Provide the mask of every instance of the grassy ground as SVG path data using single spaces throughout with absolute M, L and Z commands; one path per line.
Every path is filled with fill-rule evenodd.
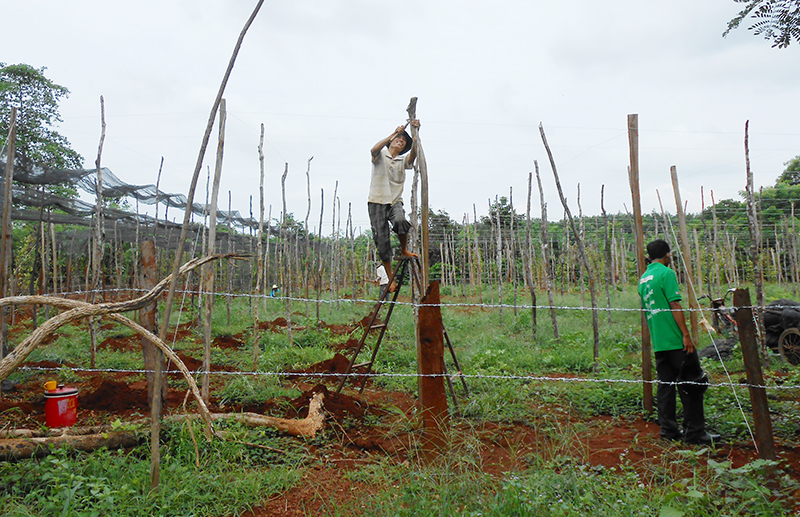
M 646 480 L 635 468 L 598 469 L 575 457 L 568 445 L 583 429 L 583 419 L 603 415 L 654 420 L 642 407 L 640 352 L 639 312 L 600 312 L 600 350 L 598 362 L 593 361 L 591 311 L 565 308 L 558 311 L 559 341 L 554 340 L 549 310 L 539 309 L 536 340 L 532 337 L 531 310 L 461 305 L 442 308 L 444 322 L 470 386 L 470 396 L 462 400 L 459 414 L 453 414 L 455 446 L 435 463 L 418 461 L 413 443 L 404 462 L 378 457 L 342 475 L 356 487 L 382 487 L 378 490 L 362 489 L 318 514 L 395 516 L 428 515 L 688 515 L 784 515 L 793 511 L 795 482 L 779 475 L 781 466 L 757 461 L 738 468 L 709 458 L 706 450 L 690 450 L 652 467 Z M 224 429 L 238 440 L 199 442 L 197 453 L 186 424 L 167 425 L 162 436 L 162 487 L 150 493 L 148 444 L 125 451 L 100 450 L 90 454 L 56 453 L 45 458 L 0 464 L 0 514 L 12 516 L 49 515 L 239 515 L 271 496 L 303 482 L 320 463 L 319 450 L 343 431 L 330 428 L 311 443 L 287 438 L 273 431 L 245 429 L 234 425 Z M 259 372 L 275 372 L 303 368 L 332 356 L 332 347 L 343 338 L 316 328 L 316 306 L 292 302 L 293 341 L 285 332 L 260 332 Z M 492 474 L 481 469 L 480 446 L 473 431 L 482 422 L 522 424 L 538 430 L 551 446 L 547 454 L 528 454 L 517 462 L 525 467 Z M 408 305 L 397 306 L 375 368 L 378 372 L 410 375 L 376 378 L 376 389 L 416 393 L 413 315 Z M 707 425 L 730 441 L 749 440 L 748 424 L 752 426 L 748 392 L 744 388 L 712 387 L 706 394 Z M 239 350 L 213 350 L 211 363 L 232 365 L 245 372 L 252 368 L 252 311 L 246 298 L 236 298 L 229 323 L 223 298 L 216 302 L 213 335 L 238 335 L 248 345 Z M 212 392 L 227 404 L 297 397 L 298 387 L 275 376 L 226 376 L 213 379 Z M 55 342 L 33 353 L 29 360 L 88 365 L 88 336 L 83 326 L 65 327 Z M 800 390 L 769 391 L 775 434 L 781 440 L 795 444 L 800 436 Z M 343 301 L 321 304 L 319 317 L 329 324 L 344 324 L 359 320 L 370 311 L 371 304 Z M 98 368 L 141 368 L 141 353 L 100 350 Z M 800 372 L 773 357 L 765 375 L 768 384 L 800 385 Z M 200 328 L 174 346 L 191 357 L 201 357 Z M 287 316 L 284 301 L 268 299 L 261 309 L 262 321 Z M 579 308 L 589 305 L 589 294 L 574 293 L 556 298 L 556 306 Z M 638 308 L 636 292 L 613 292 L 613 308 Z M 735 383 L 744 377 L 740 350 L 725 365 Z M 729 382 L 719 362 L 704 362 L 714 384 Z M 394 420 L 390 432 L 414 430 L 415 419 Z M 477 297 L 442 297 L 445 304 L 477 304 Z M 106 328 L 102 337 L 129 335 L 122 328 Z M 775 286 L 766 292 L 768 301 L 788 294 Z M 64 367 L 58 374 L 64 383 L 76 374 Z M 39 374 L 21 371 L 11 377 L 21 381 Z M 191 320 L 195 313 L 184 306 L 180 322 Z M 676 461 L 685 474 L 677 479 L 670 474 Z M 701 336 L 701 347 L 711 343 L 711 336 Z M 243 447 L 242 442 L 260 444 L 267 448 Z M 504 304 L 513 299 L 511 293 L 504 293 Z M 544 375 L 566 380 L 543 380 Z M 597 382 L 578 382 L 574 379 L 593 379 Z

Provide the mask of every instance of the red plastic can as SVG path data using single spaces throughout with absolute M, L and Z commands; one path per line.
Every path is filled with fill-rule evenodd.
M 48 390 L 44 392 L 45 402 L 45 409 L 46 425 L 51 428 L 68 427 L 74 425 L 77 419 L 77 389 L 62 386 L 58 386 L 55 390 Z

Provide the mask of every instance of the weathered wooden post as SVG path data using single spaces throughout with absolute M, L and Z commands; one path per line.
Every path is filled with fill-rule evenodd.
M 638 118 L 638 114 L 628 114 L 628 128 L 630 159 L 629 178 L 632 197 L 632 203 L 634 218 L 638 278 L 644 274 L 646 267 L 644 252 L 645 248 L 639 185 Z M 652 367 L 651 344 L 649 329 L 647 325 L 645 313 L 641 312 L 642 352 L 643 405 L 645 411 L 653 412 Z
M 428 253 L 429 247 L 429 238 L 428 233 L 429 225 L 428 178 L 426 161 L 423 149 L 419 139 L 419 128 L 411 125 L 411 135 L 416 151 L 416 163 L 419 170 L 420 178 L 420 199 L 421 229 L 421 237 L 422 285 L 427 285 L 429 277 L 429 257 Z M 410 120 L 416 119 L 416 109 L 417 97 L 412 97 L 407 108 L 407 112 Z
M 160 476 L 160 457 L 159 440 L 161 420 L 163 413 L 163 402 L 166 397 L 166 390 L 167 386 L 163 376 L 164 354 L 155 344 L 143 337 L 141 342 L 143 351 L 145 369 L 147 373 L 148 399 L 150 403 L 151 429 L 151 488 L 158 487 Z M 154 241 L 148 239 L 142 243 L 141 257 L 142 265 L 141 288 L 149 291 L 157 284 L 158 276 Z M 145 329 L 155 332 L 157 328 L 157 302 L 140 309 L 140 318 L 141 324 Z
M 211 322 L 214 300 L 215 283 L 214 264 L 204 264 L 201 269 L 202 285 L 202 291 L 204 291 L 204 314 L 203 318 L 204 326 L 203 370 L 201 377 L 201 392 L 203 399 L 207 404 L 209 398 L 209 393 L 210 377 L 209 379 L 212 328 Z M 216 160 L 208 222 L 208 238 L 206 255 L 212 255 L 216 253 L 216 232 L 217 224 L 216 219 L 218 208 L 218 198 L 224 151 L 224 142 L 227 116 L 225 99 L 222 99 L 219 106 L 219 133 Z M 187 212 L 190 211 L 187 204 Z
M 419 399 L 423 424 L 424 448 L 429 458 L 445 444 L 445 430 L 449 419 L 444 374 L 444 330 L 440 305 L 439 281 L 434 281 L 429 284 L 426 294 L 420 302 L 419 313 L 419 359 L 418 370 L 420 375 L 419 386 Z
M 688 235 L 686 220 L 680 193 L 676 166 L 671 166 L 670 170 L 676 204 L 676 208 L 679 221 L 679 229 L 681 237 L 681 247 L 684 260 L 684 267 L 686 274 L 686 280 L 688 291 L 688 304 L 690 308 L 690 320 L 692 339 L 695 344 L 699 344 L 698 313 L 699 306 L 695 290 L 692 257 Z
M 733 303 L 736 308 L 736 317 L 747 379 L 754 418 L 756 443 L 760 459 L 776 460 L 776 453 L 769 411 L 766 391 L 763 379 L 758 345 L 749 289 L 737 289 L 734 293 Z
M 10 130 L 7 142 L 8 151 L 6 161 L 3 197 L 2 222 L 2 242 L 0 246 L 0 297 L 8 296 L 9 282 L 8 277 L 11 259 L 12 247 L 12 231 L 10 215 L 12 200 L 12 193 L 15 156 L 16 124 L 16 108 L 12 106 L 10 117 Z M 0 360 L 8 353 L 8 346 L 7 307 L 3 307 L 0 311 Z

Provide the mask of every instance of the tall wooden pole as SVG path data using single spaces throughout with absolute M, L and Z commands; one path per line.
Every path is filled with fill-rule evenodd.
M 628 129 L 630 160 L 629 174 L 635 230 L 635 235 L 638 277 L 642 276 L 646 268 L 644 234 L 639 185 L 639 156 L 638 133 L 638 114 L 628 114 Z M 653 412 L 652 369 L 651 341 L 644 311 L 641 315 L 642 351 L 643 406 L 646 412 Z
M 539 128 L 544 146 L 549 158 L 559 196 L 568 220 L 571 231 L 576 241 L 583 266 L 586 272 L 589 283 L 590 295 L 592 310 L 593 344 L 593 355 L 596 367 L 598 366 L 599 356 L 599 327 L 596 294 L 596 285 L 593 271 L 588 260 L 583 239 L 576 226 L 561 187 L 554 158 L 547 142 L 545 133 L 541 122 Z
M 419 137 L 419 129 L 411 124 L 411 134 L 414 146 L 416 150 L 416 166 L 419 170 L 420 180 L 421 246 L 422 272 L 422 285 L 427 287 L 429 276 L 429 242 L 428 229 L 429 209 L 427 165 L 424 153 Z M 416 120 L 416 109 L 417 97 L 412 97 L 407 108 L 407 112 L 410 120 Z
M 749 151 L 749 119 L 745 124 L 745 135 L 744 140 L 746 171 L 746 199 L 749 231 L 751 240 L 750 252 L 750 256 L 753 266 L 753 273 L 756 296 L 756 304 L 758 308 L 755 312 L 757 324 L 757 336 L 764 336 L 763 330 L 762 307 L 764 307 L 764 299 L 763 290 L 764 278 L 761 263 L 761 235 L 759 230 L 758 211 L 756 204 L 754 191 L 753 176 L 750 166 Z M 767 353 L 766 348 L 762 346 L 762 357 L 767 358 Z M 759 337 L 759 343 L 764 344 Z
M 690 309 L 690 321 L 692 338 L 695 344 L 699 344 L 698 315 L 697 309 L 699 309 L 695 287 L 691 248 L 688 235 L 685 215 L 681 198 L 677 173 L 676 166 L 671 166 L 670 171 L 676 204 L 676 208 L 679 222 L 679 228 L 681 239 L 681 248 L 684 260 L 684 266 L 689 299 L 688 302 Z
M 0 247 L 0 297 L 7 297 L 9 288 L 9 273 L 13 242 L 11 222 L 11 214 L 13 179 L 15 158 L 16 122 L 16 108 L 12 106 L 10 116 L 10 130 L 7 142 L 7 159 L 5 169 L 2 217 L 2 243 Z M 8 344 L 7 307 L 3 307 L 0 311 L 0 359 L 4 358 L 8 351 Z
M 209 380 L 211 341 L 211 322 L 214 298 L 214 263 L 203 264 L 201 271 L 204 296 L 204 338 L 203 361 L 203 373 L 201 377 L 201 394 L 204 401 L 208 404 L 209 396 Z M 219 133 L 215 171 L 212 187 L 211 204 L 209 211 L 209 218 L 208 239 L 206 255 L 212 255 L 216 253 L 216 218 L 223 157 L 226 120 L 226 102 L 222 99 L 219 110 Z M 187 211 L 191 210 L 187 206 Z
M 104 283 L 102 280 L 103 276 L 102 267 L 103 254 L 104 250 L 103 239 L 103 180 L 102 175 L 101 160 L 106 128 L 104 113 L 104 101 L 103 96 L 100 97 L 101 113 L 101 134 L 96 161 L 96 208 L 94 234 L 92 257 L 92 290 L 95 291 L 90 298 L 94 302 L 98 290 L 102 289 Z M 90 361 L 91 367 L 95 369 L 96 363 L 97 333 L 96 318 L 90 318 L 90 325 L 91 355 Z

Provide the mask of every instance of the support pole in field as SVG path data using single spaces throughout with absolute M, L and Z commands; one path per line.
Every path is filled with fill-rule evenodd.
M 101 160 L 106 128 L 104 113 L 104 98 L 100 95 L 101 117 L 101 134 L 96 161 L 96 208 L 92 254 L 92 289 L 91 302 L 94 304 L 98 291 L 102 290 L 104 284 L 103 280 L 102 263 L 104 253 L 103 234 L 103 184 Z M 91 318 L 89 323 L 91 344 L 91 368 L 95 368 L 96 364 L 97 334 L 96 318 Z
M 416 166 L 419 170 L 420 180 L 421 248 L 422 276 L 422 286 L 428 285 L 429 275 L 429 238 L 428 234 L 429 222 L 428 224 L 429 214 L 428 183 L 427 165 L 424 153 L 419 137 L 419 129 L 411 124 L 411 135 L 416 152 Z M 412 97 L 407 108 L 407 112 L 410 120 L 416 119 L 416 109 L 417 97 Z
M 147 373 L 148 398 L 150 402 L 151 430 L 151 488 L 158 486 L 160 475 L 160 459 L 159 438 L 161 422 L 163 415 L 163 402 L 166 397 L 166 383 L 163 377 L 164 354 L 156 345 L 142 336 L 142 345 L 145 369 L 153 373 Z M 150 290 L 157 286 L 158 274 L 156 266 L 155 245 L 153 240 L 148 239 L 142 243 L 141 258 L 141 289 Z M 157 328 L 157 301 L 139 310 L 141 326 L 154 333 Z
M 204 401 L 208 404 L 209 396 L 209 380 L 211 341 L 211 322 L 214 298 L 214 264 L 205 264 L 201 270 L 202 282 L 204 294 L 204 332 L 203 369 L 201 387 L 201 393 Z M 224 146 L 224 141 L 226 122 L 226 106 L 225 99 L 222 99 L 219 109 L 219 132 L 215 172 L 212 186 L 211 203 L 209 211 L 209 220 L 208 239 L 206 255 L 212 255 L 216 253 L 216 217 L 218 209 L 218 196 L 220 184 Z
M 736 317 L 738 329 L 753 412 L 756 443 L 760 459 L 776 460 L 776 453 L 770 417 L 766 391 L 764 385 L 759 352 L 749 289 L 738 289 L 734 291 L 733 302 L 736 309 Z
M 448 410 L 444 374 L 444 328 L 441 314 L 439 284 L 437 280 L 429 284 L 426 294 L 420 302 L 419 313 L 419 329 L 420 343 L 418 363 L 419 376 L 419 400 L 423 424 L 424 441 L 423 446 L 428 458 L 435 456 L 437 449 L 441 449 L 445 444 L 445 430 L 448 420 Z
M 690 322 L 692 339 L 695 344 L 699 344 L 698 317 L 698 312 L 699 306 L 695 289 L 694 277 L 691 248 L 688 235 L 685 215 L 681 198 L 676 166 L 671 166 L 670 171 L 676 204 L 676 208 L 679 222 L 679 228 L 681 239 L 681 247 L 688 291 L 688 302 L 690 309 Z
M 646 268 L 644 234 L 639 185 L 639 157 L 638 134 L 638 114 L 628 114 L 628 131 L 630 158 L 629 177 L 632 199 L 638 277 L 642 276 Z M 644 311 L 641 316 L 642 352 L 643 406 L 645 411 L 653 412 L 652 369 L 651 342 L 649 330 Z
M 761 346 L 763 358 L 767 357 L 766 347 L 763 346 L 762 336 L 764 336 L 763 328 L 762 309 L 765 305 L 763 291 L 764 277 L 761 262 L 761 234 L 759 230 L 758 210 L 754 192 L 753 174 L 750 167 L 749 148 L 749 119 L 745 124 L 745 135 L 744 140 L 746 171 L 746 201 L 749 231 L 751 242 L 749 255 L 753 266 L 753 280 L 755 287 L 757 308 L 755 312 L 757 325 L 756 329 L 758 341 Z
M 542 123 L 540 123 L 539 128 L 542 141 L 549 158 L 559 196 L 569 223 L 569 226 L 577 244 L 580 257 L 588 279 L 592 309 L 593 347 L 593 356 L 595 364 L 596 369 L 599 361 L 599 327 L 596 294 L 596 287 L 594 274 L 587 256 L 583 239 L 576 226 L 561 187 L 554 158 L 548 144 Z
M 0 298 L 7 297 L 9 288 L 9 273 L 12 250 L 12 230 L 10 214 L 12 201 L 12 192 L 15 157 L 16 127 L 16 108 L 12 106 L 10 116 L 10 129 L 7 144 L 7 153 L 4 180 L 2 220 L 2 243 L 0 247 Z M 0 311 L 0 361 L 8 352 L 8 338 L 7 307 L 3 307 Z

